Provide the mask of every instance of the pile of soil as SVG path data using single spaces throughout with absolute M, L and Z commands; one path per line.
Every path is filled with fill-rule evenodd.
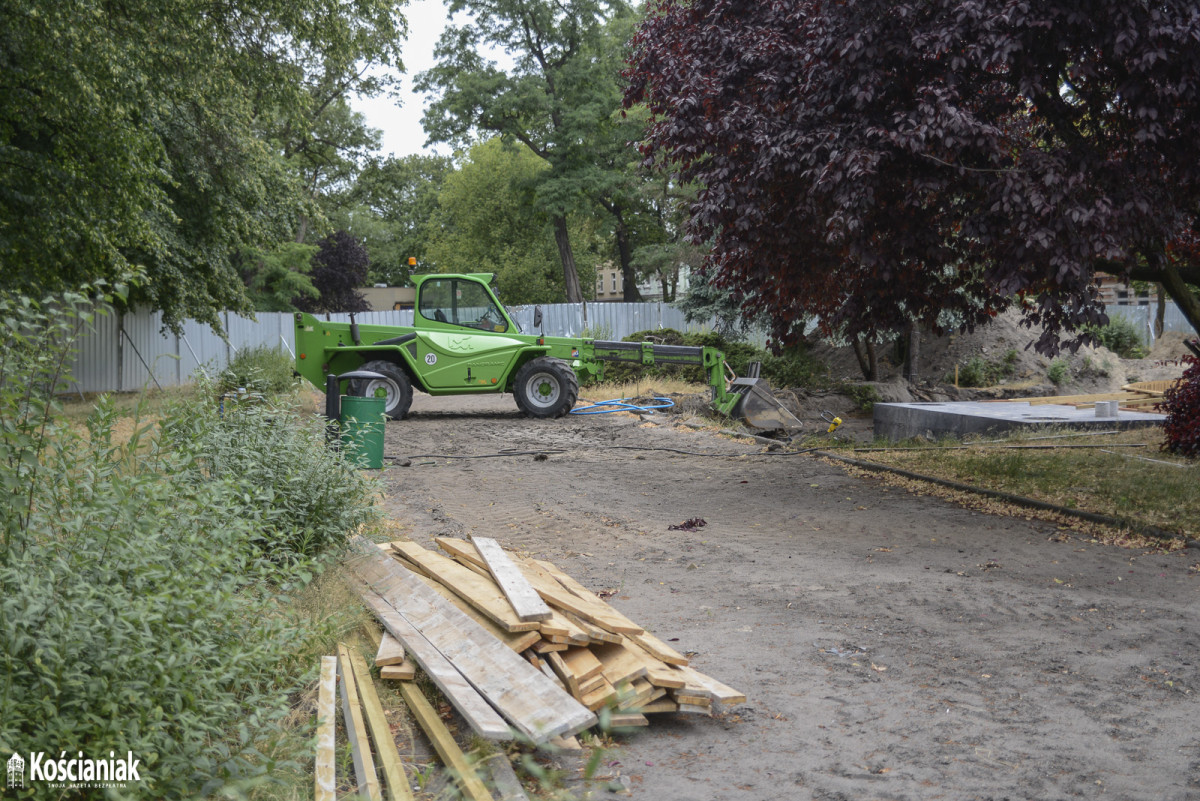
M 844 419 L 843 434 L 861 440 L 871 438 L 871 415 L 866 409 L 872 399 L 887 402 L 948 401 L 1117 392 L 1128 383 L 1179 378 L 1186 366 L 1179 358 L 1189 353 L 1183 342 L 1190 337 L 1180 332 L 1166 332 L 1143 359 L 1124 359 L 1104 347 L 1081 346 L 1074 352 L 1063 350 L 1056 358 L 1066 363 L 1065 380 L 1056 385 L 1050 378 L 1052 359 L 1032 349 L 1041 330 L 1023 325 L 1020 313 L 1013 310 L 972 331 L 937 337 L 927 334 L 921 340 L 920 373 L 922 380 L 914 385 L 904 379 L 902 358 L 891 344 L 878 347 L 879 381 L 865 382 L 852 348 L 819 344 L 811 350 L 813 356 L 828 367 L 827 377 L 838 389 L 820 392 L 797 390 L 776 392 L 801 419 L 819 422 L 822 412 L 829 412 Z M 953 385 L 956 364 L 962 370 L 976 356 L 988 362 L 1012 362 L 1012 374 L 990 387 L 971 388 Z

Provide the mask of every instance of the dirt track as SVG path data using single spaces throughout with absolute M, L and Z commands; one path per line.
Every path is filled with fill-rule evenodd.
M 391 515 L 413 525 L 413 539 L 474 533 L 497 537 L 505 546 L 552 560 L 592 589 L 616 588 L 612 604 L 683 651 L 695 651 L 693 666 L 746 693 L 749 700 L 714 717 L 654 716 L 650 727 L 624 736 L 601 771 L 628 777 L 633 797 L 658 801 L 766 801 L 770 799 L 1200 799 L 1200 691 L 1196 551 L 1156 556 L 1066 537 L 1047 524 L 982 515 L 853 477 L 809 456 L 753 456 L 759 449 L 715 435 L 613 415 L 534 421 L 519 417 L 510 396 L 436 400 L 419 395 L 410 419 L 387 426 L 387 455 L 486 454 L 507 450 L 562 449 L 541 462 L 530 456 L 460 460 L 421 457 L 385 471 Z M 721 454 L 708 457 L 612 447 L 664 447 Z M 668 526 L 700 516 L 708 525 L 697 532 L 668 531 Z

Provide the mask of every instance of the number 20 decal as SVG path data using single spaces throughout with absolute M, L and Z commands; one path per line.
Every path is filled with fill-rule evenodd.
M 434 365 L 438 361 L 436 353 L 428 353 L 424 358 L 425 362 L 429 365 Z

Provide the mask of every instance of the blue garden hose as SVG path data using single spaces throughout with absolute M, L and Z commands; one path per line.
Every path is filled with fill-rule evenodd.
M 570 414 L 586 415 L 603 414 L 621 411 L 641 412 L 669 408 L 675 405 L 671 399 L 664 397 L 654 397 L 655 404 L 638 404 L 628 403 L 632 398 L 624 398 L 608 400 L 573 409 Z

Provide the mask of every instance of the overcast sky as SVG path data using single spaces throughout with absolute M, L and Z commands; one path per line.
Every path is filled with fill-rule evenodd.
M 398 88 L 399 95 L 394 98 L 382 96 L 371 99 L 354 98 L 351 103 L 352 107 L 365 115 L 368 125 L 382 131 L 381 155 L 405 156 L 421 152 L 437 152 L 448 156 L 452 150 L 444 144 L 428 149 L 424 147 L 426 136 L 421 127 L 425 104 L 425 97 L 413 90 L 413 79 L 415 75 L 434 66 L 433 52 L 437 42 L 448 23 L 446 6 L 443 0 L 412 0 L 402 10 L 408 20 L 409 36 L 403 47 L 402 58 L 406 69 Z M 504 53 L 491 53 L 492 58 L 498 61 L 504 60 Z

